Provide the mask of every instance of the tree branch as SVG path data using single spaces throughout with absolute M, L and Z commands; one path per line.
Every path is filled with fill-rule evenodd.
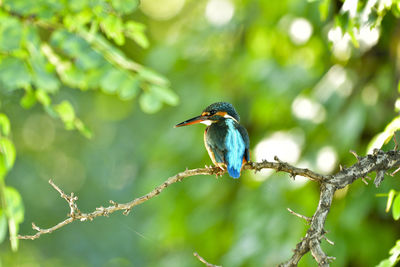
M 320 244 L 322 239 L 326 239 L 328 243 L 332 244 L 334 243 L 325 237 L 326 232 L 324 229 L 325 222 L 331 206 L 334 194 L 337 190 L 346 186 L 352 183 L 357 179 L 367 177 L 368 174 L 375 171 L 377 175 L 374 182 L 377 188 L 383 180 L 385 173 L 390 169 L 400 167 L 400 151 L 391 151 L 385 152 L 381 150 L 375 150 L 373 153 L 363 157 L 358 156 L 355 152 L 351 152 L 356 156 L 358 162 L 348 168 L 341 169 L 339 172 L 333 175 L 322 175 L 305 168 L 298 168 L 281 161 L 275 156 L 276 162 L 263 161 L 258 163 L 252 162 L 247 163 L 244 167 L 245 170 L 253 170 L 256 172 L 262 169 L 267 168 L 288 173 L 293 178 L 298 175 L 304 176 L 313 181 L 320 183 L 320 198 L 317 209 L 311 218 L 296 213 L 289 209 L 291 213 L 306 220 L 310 226 L 305 236 L 297 245 L 291 258 L 279 266 L 296 266 L 300 260 L 309 251 L 317 262 L 319 266 L 329 266 L 329 262 L 335 258 L 326 255 L 322 249 Z M 59 193 L 62 198 L 66 200 L 70 208 L 70 212 L 65 220 L 52 227 L 45 229 L 41 229 L 32 222 L 32 228 L 37 232 L 33 235 L 19 235 L 18 239 L 34 239 L 38 238 L 43 234 L 48 234 L 77 220 L 82 221 L 88 221 L 100 216 L 107 216 L 116 211 L 123 210 L 123 214 L 127 215 L 132 208 L 158 195 L 171 184 L 181 181 L 185 178 L 200 175 L 221 175 L 221 169 L 216 167 L 208 167 L 183 171 L 169 178 L 163 183 L 147 194 L 143 196 L 126 203 L 120 204 L 110 200 L 111 205 L 107 207 L 99 207 L 90 213 L 82 213 L 78 208 L 76 202 L 78 198 L 72 192 L 70 196 L 66 194 L 50 180 L 49 182 Z M 203 259 L 197 254 L 198 259 Z

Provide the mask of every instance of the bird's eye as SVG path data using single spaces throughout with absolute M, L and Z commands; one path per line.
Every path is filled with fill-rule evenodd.
M 210 115 L 212 115 L 216 114 L 217 111 L 215 110 L 211 110 L 210 113 Z

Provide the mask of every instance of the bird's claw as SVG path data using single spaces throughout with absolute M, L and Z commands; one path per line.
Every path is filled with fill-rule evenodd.
M 219 169 L 217 173 L 216 172 L 216 177 L 217 179 L 221 176 L 226 172 L 226 169 L 220 166 L 217 166 Z

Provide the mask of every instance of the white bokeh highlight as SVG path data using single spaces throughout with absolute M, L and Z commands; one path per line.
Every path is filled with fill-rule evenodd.
M 303 120 L 307 120 L 317 124 L 322 122 L 325 120 L 326 116 L 326 112 L 323 106 L 319 103 L 311 99 L 304 96 L 299 96 L 293 101 L 292 106 L 292 112 L 294 115 L 296 117 Z
M 312 24 L 307 20 L 303 18 L 296 18 L 292 20 L 292 21 L 289 28 L 289 35 L 293 43 L 300 45 L 305 44 L 310 38 L 312 34 L 313 30 Z
M 234 5 L 231 1 L 227 0 L 209 0 L 206 6 L 205 15 L 207 21 L 213 25 L 217 26 L 221 26 L 227 24 L 232 18 L 234 14 L 235 9 Z
M 326 147 L 321 148 L 318 153 L 317 156 L 317 160 L 316 162 L 318 170 L 322 172 L 323 173 L 328 174 L 332 172 L 336 167 L 338 159 L 338 156 L 336 152 L 333 147 L 329 146 L 324 146 Z
M 294 129 L 290 131 L 279 131 L 272 134 L 267 137 L 257 144 L 254 151 L 257 163 L 264 160 L 271 161 L 275 161 L 274 158 L 276 156 L 281 160 L 287 162 L 291 164 L 295 164 L 299 160 L 301 153 L 302 147 L 304 140 L 304 132 L 300 129 Z M 261 181 L 269 177 L 273 172 L 273 170 L 268 170 L 264 169 L 257 173 L 253 179 Z

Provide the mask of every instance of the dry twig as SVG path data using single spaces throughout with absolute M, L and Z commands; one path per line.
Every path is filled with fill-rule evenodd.
M 208 267 L 223 267 L 221 266 L 215 265 L 208 262 L 196 252 L 193 253 L 193 254 L 199 261 L 203 263 Z

